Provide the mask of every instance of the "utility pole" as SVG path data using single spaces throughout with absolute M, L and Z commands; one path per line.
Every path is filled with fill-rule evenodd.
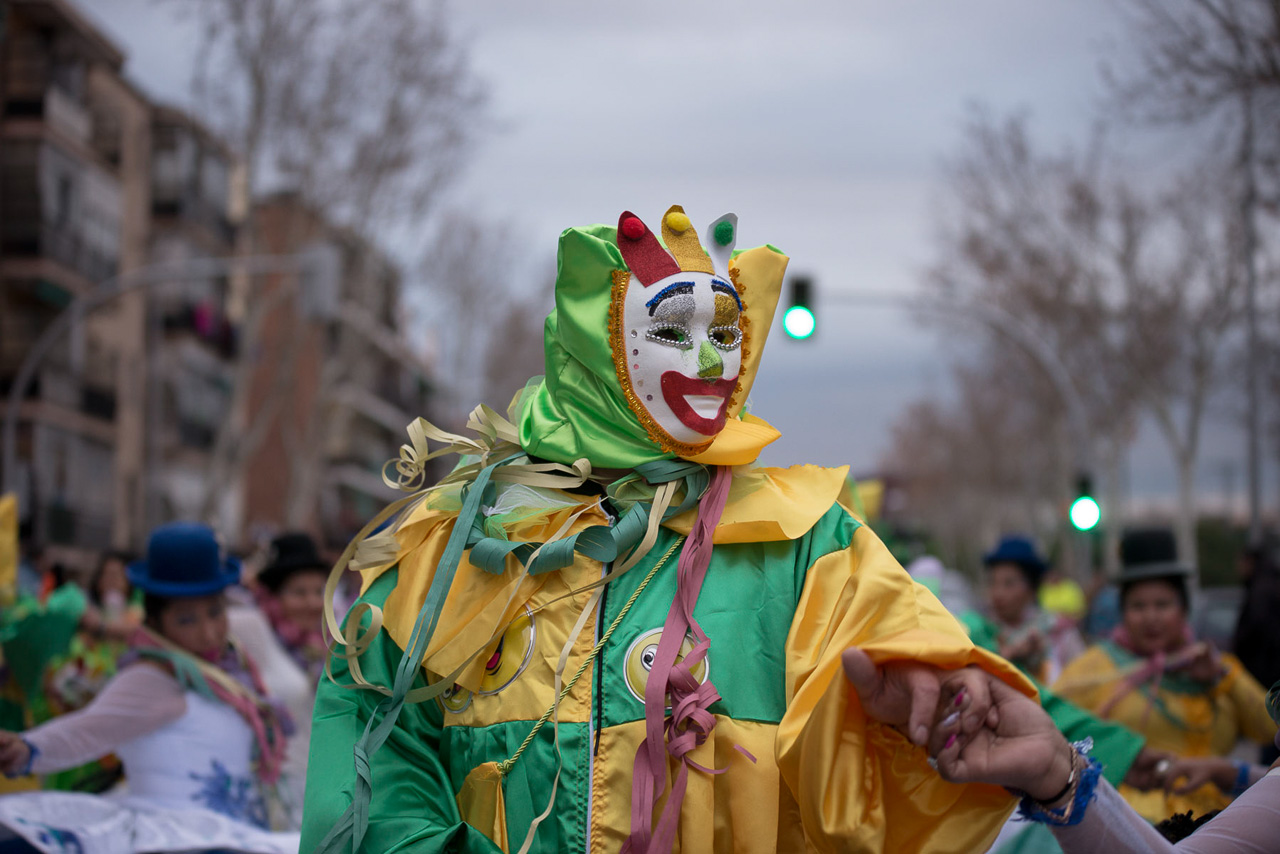
M 1242 122 L 1238 171 L 1242 182 L 1240 207 L 1245 277 L 1247 338 L 1246 349 L 1247 415 L 1248 452 L 1247 473 L 1249 509 L 1248 543 L 1256 546 L 1261 540 L 1261 418 L 1257 294 L 1257 190 L 1254 163 L 1255 131 L 1253 109 L 1252 86 L 1247 83 L 1241 92 Z

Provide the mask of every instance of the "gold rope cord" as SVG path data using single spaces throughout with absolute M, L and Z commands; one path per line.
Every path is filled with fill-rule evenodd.
M 552 715 L 560 702 L 565 699 L 611 637 L 634 603 L 651 580 L 683 543 L 685 538 L 681 535 L 655 564 L 634 591 L 598 642 L 593 647 L 574 675 L 561 691 L 554 702 L 543 714 L 511 758 L 498 763 L 499 772 L 504 778 L 541 728 Z

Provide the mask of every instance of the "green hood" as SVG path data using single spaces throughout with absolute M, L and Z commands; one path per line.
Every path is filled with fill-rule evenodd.
M 554 308 L 544 324 L 545 377 L 525 395 L 519 425 L 521 444 L 530 455 L 566 464 L 586 457 L 594 467 L 630 469 L 642 463 L 674 456 L 655 444 L 628 405 L 616 373 L 609 338 L 609 312 L 612 293 L 612 272 L 627 269 L 616 243 L 616 228 L 605 224 L 566 230 L 560 237 Z

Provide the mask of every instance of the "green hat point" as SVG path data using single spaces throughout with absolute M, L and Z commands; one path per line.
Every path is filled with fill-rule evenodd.
M 728 246 L 734 239 L 734 228 L 733 223 L 727 220 L 723 220 L 715 226 L 713 234 L 715 241 L 721 246 Z

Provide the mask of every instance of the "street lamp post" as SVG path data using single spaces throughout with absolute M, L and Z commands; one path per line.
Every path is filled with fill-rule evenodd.
M 150 265 L 111 278 L 73 300 L 46 328 L 27 353 L 10 387 L 4 412 L 2 439 L 2 454 L 5 491 L 17 492 L 16 434 L 22 400 L 41 363 L 55 345 L 77 321 L 83 321 L 90 312 L 128 292 L 164 283 L 241 272 L 251 275 L 275 273 L 308 273 L 313 258 L 305 251 L 298 254 L 196 259 Z

